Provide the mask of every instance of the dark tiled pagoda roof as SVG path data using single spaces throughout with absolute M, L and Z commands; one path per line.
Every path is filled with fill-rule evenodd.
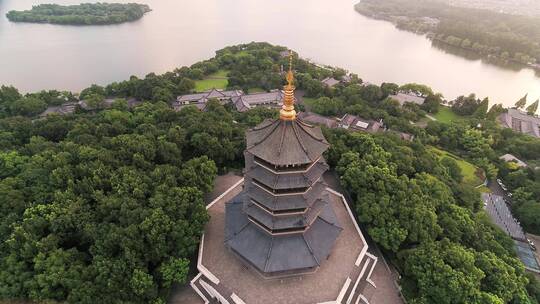
M 276 174 L 265 168 L 260 166 L 256 166 L 246 172 L 246 176 L 256 180 L 264 184 L 269 187 L 276 189 L 301 188 L 313 185 L 328 168 L 328 165 L 321 159 L 305 172 L 301 173 L 280 174 Z
M 256 127 L 248 131 L 246 136 L 247 142 L 247 149 L 246 151 L 274 165 L 279 166 L 304 165 L 316 161 L 329 146 L 321 132 L 320 128 L 307 124 L 298 119 L 290 121 L 277 119 L 278 120 L 268 120 Z
M 326 200 L 318 199 L 313 204 L 305 213 L 292 215 L 274 216 L 258 207 L 252 203 L 247 203 L 245 209 L 245 213 L 256 220 L 266 228 L 270 230 L 275 230 L 293 228 L 304 228 L 311 224 L 326 206 L 327 204 Z
M 294 272 L 296 270 L 315 269 L 327 258 L 342 228 L 338 226 L 336 217 L 330 205 L 326 204 L 306 233 L 282 235 L 272 235 L 264 231 L 251 221 L 243 211 L 243 194 L 241 194 L 226 205 L 226 220 L 225 243 L 236 253 L 260 271 L 266 273 Z
M 246 186 L 245 190 L 249 197 L 260 203 L 268 209 L 276 211 L 305 208 L 309 207 L 321 194 L 327 186 L 324 182 L 320 181 L 314 184 L 310 190 L 303 194 L 275 196 L 246 180 Z

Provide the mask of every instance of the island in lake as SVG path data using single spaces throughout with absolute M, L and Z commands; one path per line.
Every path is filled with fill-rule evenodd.
M 116 24 L 138 20 L 146 13 L 151 11 L 150 7 L 144 4 L 130 3 L 125 4 L 117 3 L 84 3 L 77 5 L 70 5 L 66 6 L 55 4 L 44 4 L 33 6 L 31 10 L 19 11 L 12 10 L 6 14 L 7 18 L 13 22 L 47 23 L 56 24 L 83 25 L 97 25 Z

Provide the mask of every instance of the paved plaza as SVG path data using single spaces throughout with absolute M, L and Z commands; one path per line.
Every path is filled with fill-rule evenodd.
M 240 185 L 219 201 L 208 210 L 212 220 L 207 226 L 205 233 L 202 263 L 211 272 L 220 279 L 221 283 L 247 303 L 273 304 L 278 303 L 288 303 L 295 304 L 323 302 L 319 299 L 331 301 L 336 299 L 342 287 L 353 268 L 356 260 L 362 249 L 362 241 L 355 229 L 354 225 L 341 201 L 340 197 L 330 194 L 332 206 L 343 228 L 329 259 L 323 262 L 316 274 L 282 279 L 269 280 L 262 278 L 259 274 L 243 265 L 237 257 L 226 249 L 224 243 L 225 203 L 243 189 Z
M 212 221 L 207 225 L 205 233 L 202 261 L 205 267 L 220 279 L 220 285 L 226 286 L 227 290 L 236 294 L 247 304 L 260 303 L 285 304 L 289 303 L 300 304 L 312 304 L 323 301 L 317 300 L 335 301 L 348 276 L 358 276 L 358 267 L 354 272 L 354 264 L 363 247 L 361 238 L 355 230 L 355 226 L 339 196 L 330 193 L 332 206 L 344 229 L 337 240 L 336 245 L 331 255 L 314 274 L 305 275 L 297 277 L 270 280 L 262 278 L 258 273 L 242 264 L 239 259 L 224 246 L 224 238 L 225 204 L 242 191 L 242 183 L 228 192 L 212 205 L 208 209 Z M 378 251 L 373 250 L 378 261 L 370 277 L 376 288 L 366 282 L 359 285 L 358 292 L 362 292 L 371 304 L 397 304 L 402 303 L 392 272 Z M 168 304 L 204 304 L 203 300 L 188 286 L 181 286 L 173 289 Z M 225 184 L 230 185 L 241 178 L 230 176 L 219 180 L 216 184 L 216 193 L 223 190 Z

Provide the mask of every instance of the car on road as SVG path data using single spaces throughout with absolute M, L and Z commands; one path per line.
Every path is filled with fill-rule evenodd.
M 508 190 L 504 184 L 501 179 L 497 179 L 497 182 L 501 188 L 505 191 L 509 191 Z
M 532 250 L 536 251 L 537 249 L 534 243 L 535 242 L 533 242 L 529 239 L 527 239 L 528 242 L 530 247 L 531 247 Z

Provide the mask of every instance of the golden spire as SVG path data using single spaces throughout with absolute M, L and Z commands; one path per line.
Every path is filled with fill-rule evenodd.
M 283 120 L 296 120 L 296 112 L 294 108 L 295 99 L 294 95 L 295 87 L 293 84 L 294 80 L 294 75 L 292 69 L 293 54 L 292 51 L 289 51 L 289 70 L 286 76 L 287 81 L 287 85 L 284 86 L 284 95 L 283 104 L 282 108 L 280 112 L 280 118 Z

